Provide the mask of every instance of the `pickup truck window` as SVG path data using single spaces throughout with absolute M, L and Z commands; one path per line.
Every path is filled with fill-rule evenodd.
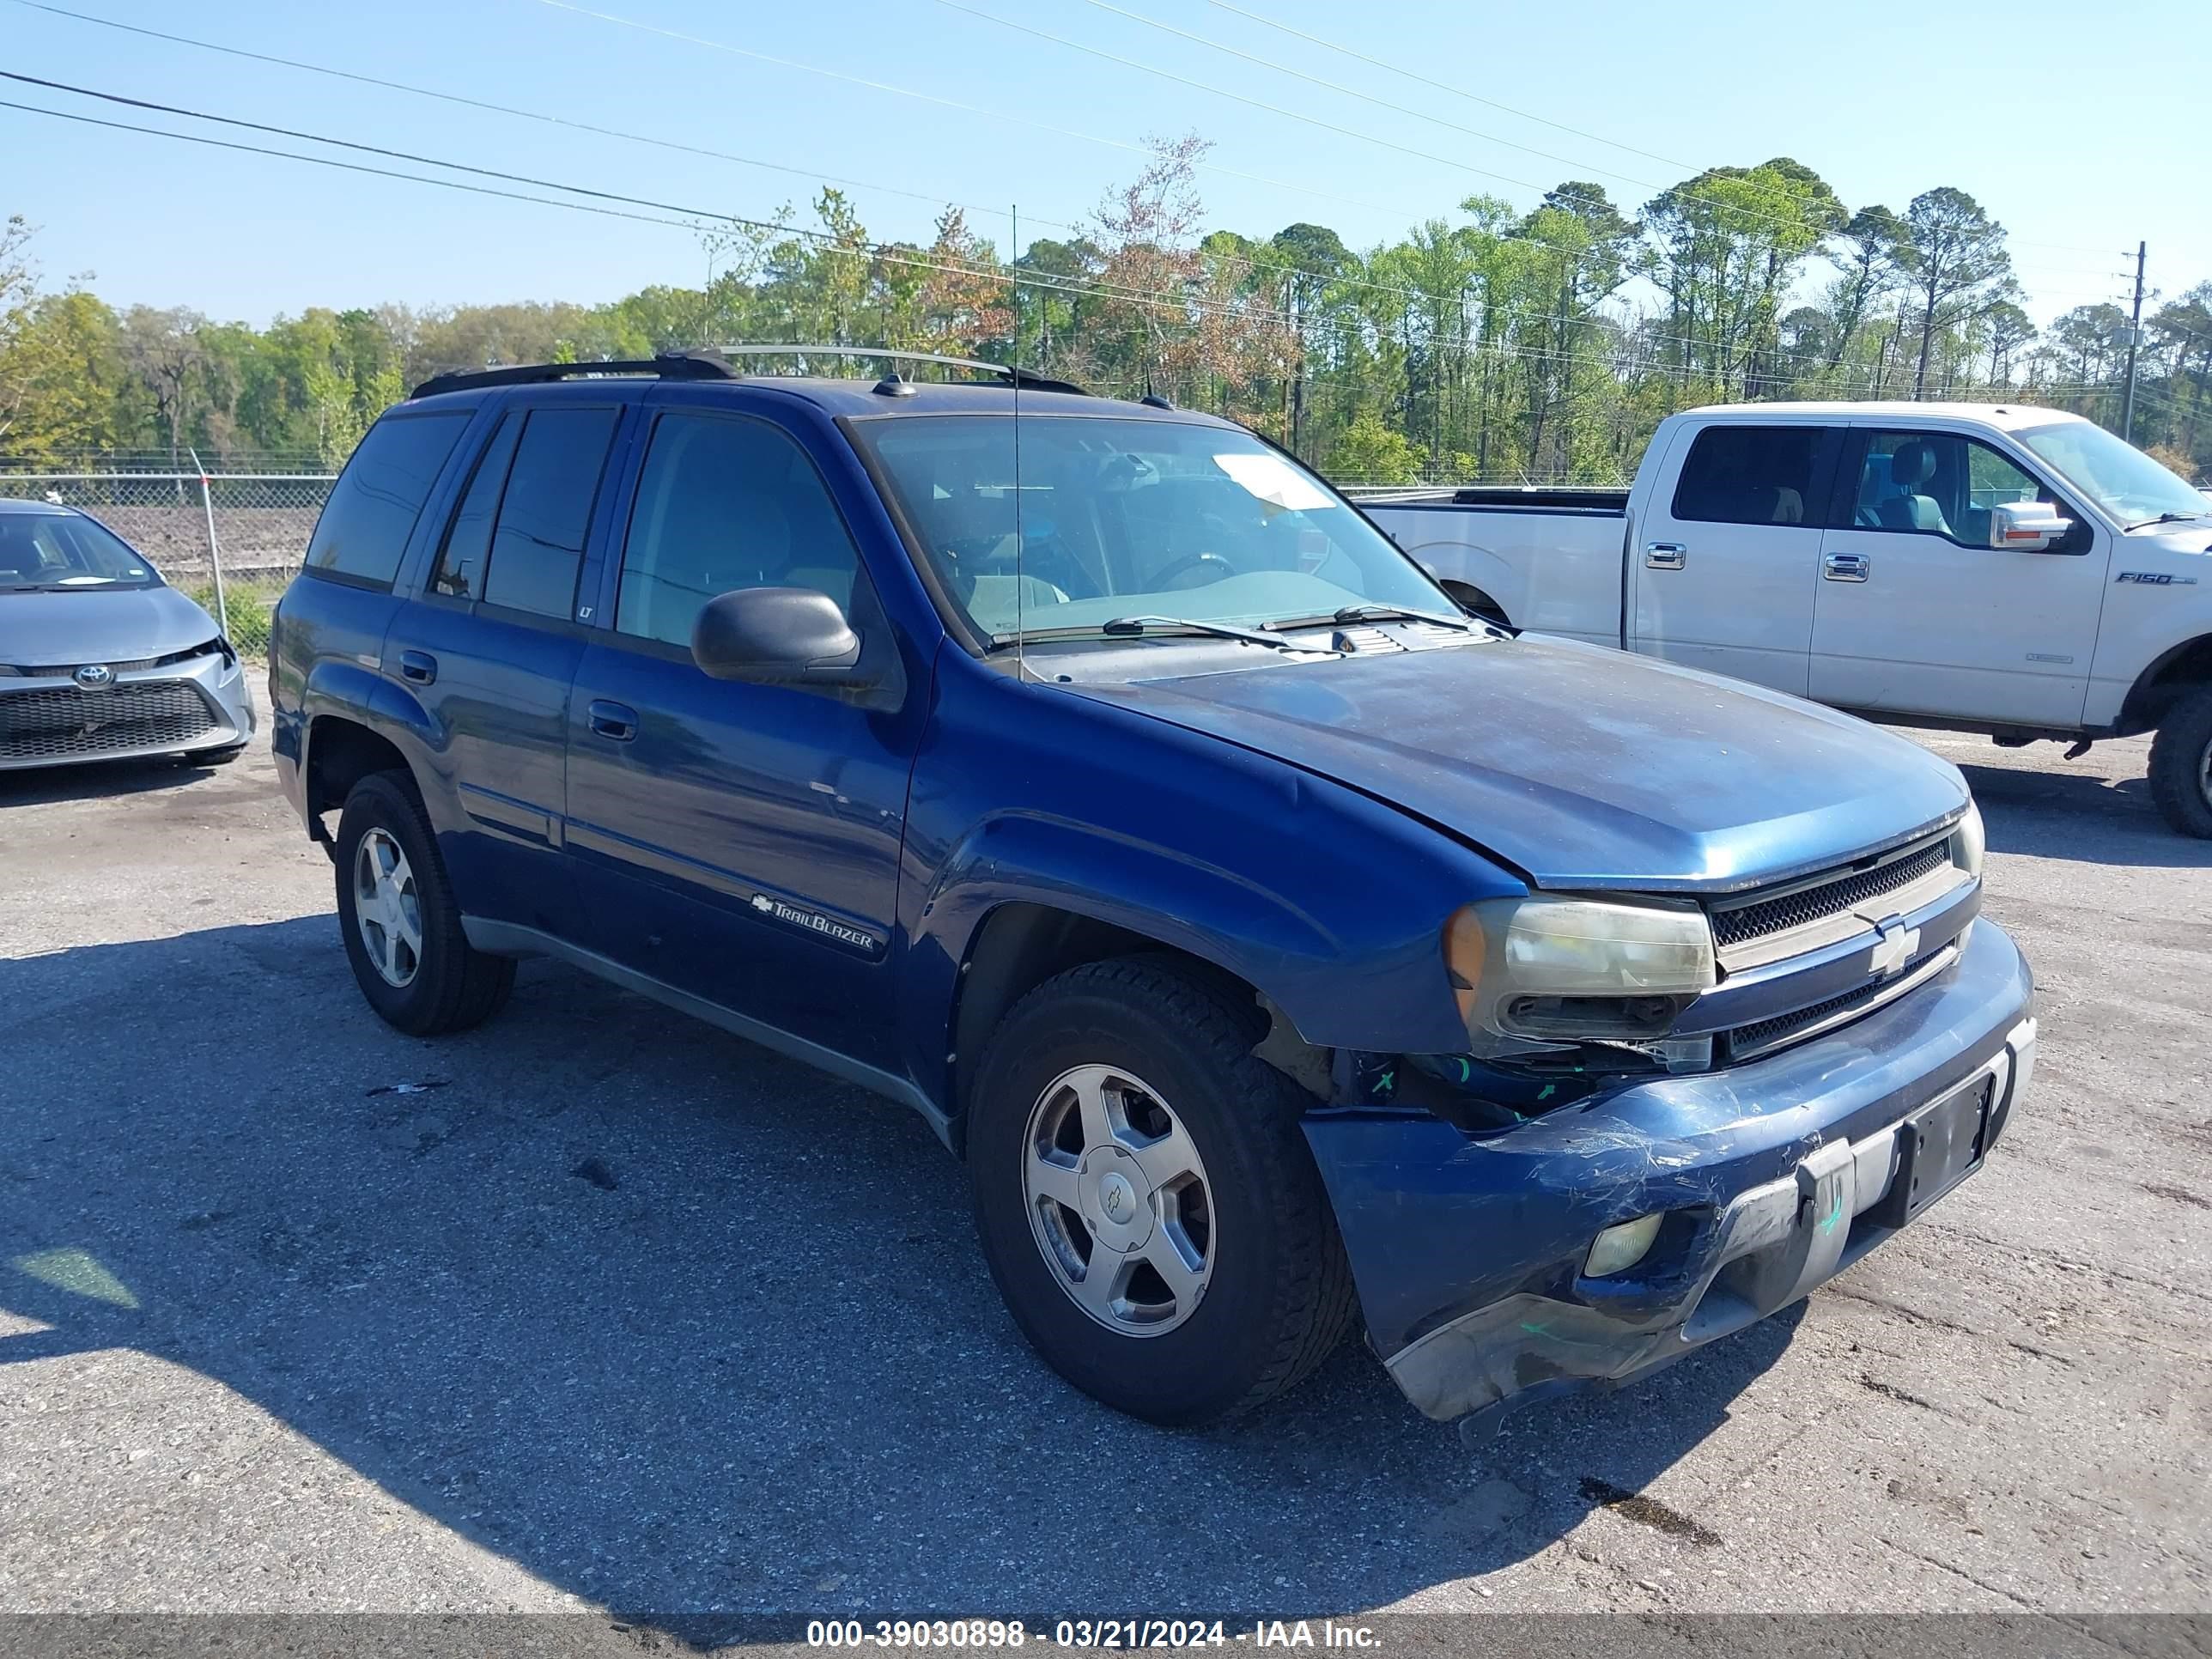
M 2032 477 L 1994 447 L 1957 433 L 1883 431 L 1869 434 L 1860 470 L 1852 520 L 1854 527 L 1929 534 L 1979 550 L 1990 547 L 1990 509 L 2002 503 L 2053 498 Z
M 532 410 L 521 431 L 493 535 L 482 591 L 483 603 L 563 619 L 569 614 L 599 480 L 620 412 L 617 409 L 562 407 Z
M 854 422 L 940 585 L 983 634 L 1002 642 L 1020 631 L 1096 628 L 1111 619 L 1143 614 L 1249 626 L 1331 614 L 1342 607 L 1371 604 L 1451 615 L 1454 605 L 1410 559 L 1311 474 L 1248 433 L 1205 422 L 1043 416 L 1022 417 L 1019 452 L 1020 543 L 1016 538 L 1016 453 L 1011 417 L 948 415 Z
M 348 462 L 318 521 L 306 557 L 307 571 L 364 586 L 390 586 L 424 502 L 471 414 L 465 410 L 421 415 L 386 415 L 370 429 Z
M 2019 441 L 2069 483 L 2091 497 L 2124 526 L 2200 517 L 2212 509 L 2201 493 L 2146 453 L 2102 428 L 2087 422 L 2069 422 L 2018 432 Z
M 799 586 L 826 592 L 848 614 L 860 563 L 854 544 L 819 477 L 799 446 L 772 425 L 746 417 L 672 412 L 662 415 L 653 428 L 632 514 L 622 571 L 615 627 L 619 633 L 688 647 L 696 615 L 708 600 L 724 592 L 757 586 Z
M 1820 505 L 1814 485 L 1825 428 L 1803 425 L 1755 426 L 1729 422 L 1709 426 L 1698 434 L 1684 465 L 1673 501 L 1672 515 L 1676 520 L 1741 524 L 1819 525 Z

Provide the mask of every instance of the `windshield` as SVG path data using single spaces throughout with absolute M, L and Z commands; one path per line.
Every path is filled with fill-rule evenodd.
M 1138 418 L 1038 416 L 1023 419 L 1020 446 L 1020 545 L 1017 550 L 1014 427 L 1008 416 L 902 416 L 854 423 L 875 456 L 940 583 L 981 633 L 998 641 L 1060 629 L 1095 629 L 1110 620 L 1138 616 L 1245 625 L 1323 618 L 1346 606 L 1376 605 L 1455 616 L 1453 605 L 1406 556 L 1302 467 L 1247 433 L 1215 425 Z
M 2025 446 L 2125 526 L 2158 520 L 2162 515 L 2199 516 L 2212 509 L 2203 495 L 2148 455 L 2103 428 L 2083 421 L 2020 431 L 2015 434 Z
M 64 512 L 0 510 L 0 592 L 155 586 L 160 580 L 146 562 L 120 538 L 91 519 Z

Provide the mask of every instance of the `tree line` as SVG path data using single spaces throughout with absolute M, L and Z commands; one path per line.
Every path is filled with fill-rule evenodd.
M 1120 394 L 1152 393 L 1243 420 L 1346 482 L 1625 480 L 1656 422 L 1675 409 L 1729 399 L 1905 398 L 2035 400 L 2118 425 L 2127 315 L 2113 304 L 2079 306 L 2039 328 L 2013 270 L 2005 230 L 1965 190 L 1939 185 L 1899 207 L 1847 204 L 1813 169 L 1789 158 L 1705 170 L 1626 211 L 1595 182 L 1564 181 L 1527 211 L 1482 194 L 1364 253 L 1325 226 L 1301 222 L 1261 239 L 1207 226 L 1194 181 L 1206 143 L 1192 137 L 1155 143 L 1150 164 L 1065 237 L 1030 240 L 1010 262 L 954 208 L 942 214 L 930 243 L 877 240 L 842 192 L 824 188 L 809 215 L 696 226 L 710 274 L 698 286 L 655 285 L 611 302 L 310 308 L 259 329 L 179 308 L 111 307 L 80 281 L 53 289 L 40 282 L 31 228 L 19 217 L 0 230 L 0 456 L 19 462 L 198 456 L 211 467 L 274 456 L 341 462 L 371 419 L 433 372 L 509 362 L 633 358 L 695 345 L 794 340 L 878 346 L 1008 362 Z M 2212 282 L 2146 310 L 2133 435 L 2185 475 L 2212 474 Z

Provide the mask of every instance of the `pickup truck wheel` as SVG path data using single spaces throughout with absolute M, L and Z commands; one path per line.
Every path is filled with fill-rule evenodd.
M 1062 1376 L 1108 1405 L 1156 1423 L 1189 1425 L 1248 1410 L 1297 1383 L 1336 1346 L 1354 1308 L 1349 1270 L 1323 1188 L 1297 1122 L 1303 1095 L 1275 1069 L 1252 1056 L 1252 1031 L 1221 989 L 1163 958 L 1128 958 L 1078 966 L 1033 991 L 1001 1022 L 983 1058 L 970 1114 L 969 1151 L 981 1239 L 989 1268 L 1024 1337 Z
M 2154 737 L 2148 774 L 2153 799 L 2170 824 L 2181 834 L 2212 840 L 2212 685 L 2197 689 L 2170 708 Z
M 471 949 L 412 779 L 399 772 L 385 772 L 364 777 L 349 793 L 341 814 L 335 847 L 337 904 L 343 943 L 356 978 L 368 1002 L 386 1022 L 412 1036 L 429 1036 L 465 1029 L 482 1022 L 504 1004 L 512 988 L 515 963 Z

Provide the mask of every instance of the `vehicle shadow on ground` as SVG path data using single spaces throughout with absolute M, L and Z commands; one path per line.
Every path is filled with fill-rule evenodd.
M 114 798 L 179 787 L 217 775 L 224 767 L 186 759 L 177 761 L 115 761 L 0 771 L 0 811 L 12 806 Z
M 2212 843 L 2185 837 L 2171 829 L 2152 799 L 2147 778 L 2138 775 L 2114 777 L 1966 763 L 1960 768 L 1984 813 L 1989 848 L 1993 851 L 2083 862 L 2166 867 L 2199 867 L 2212 864 Z
M 1715 1540 L 1698 1517 L 1627 1501 L 1727 1419 L 1735 1397 L 1784 1352 L 1797 1310 L 1715 1346 L 1630 1391 L 1534 1407 L 1479 1451 L 1413 1412 L 1357 1342 L 1272 1413 L 1209 1432 L 1166 1432 L 1116 1416 L 1070 1389 L 1030 1356 L 999 1303 L 973 1239 L 963 1172 L 912 1115 L 553 964 L 526 964 L 513 1006 L 481 1031 L 431 1044 L 398 1036 L 370 1017 L 347 975 L 328 915 L 0 962 L 0 1005 L 15 1017 L 9 1088 L 0 1093 L 0 1310 L 48 1327 L 0 1339 L 0 1367 L 111 1348 L 142 1350 L 232 1389 L 397 1497 L 563 1590 L 708 1638 L 714 1613 L 1264 1612 L 1282 1618 L 1361 1610 L 1531 1556 L 1605 1503 L 1695 1547 Z M 178 1007 L 244 1010 L 240 1021 L 176 1019 Z

